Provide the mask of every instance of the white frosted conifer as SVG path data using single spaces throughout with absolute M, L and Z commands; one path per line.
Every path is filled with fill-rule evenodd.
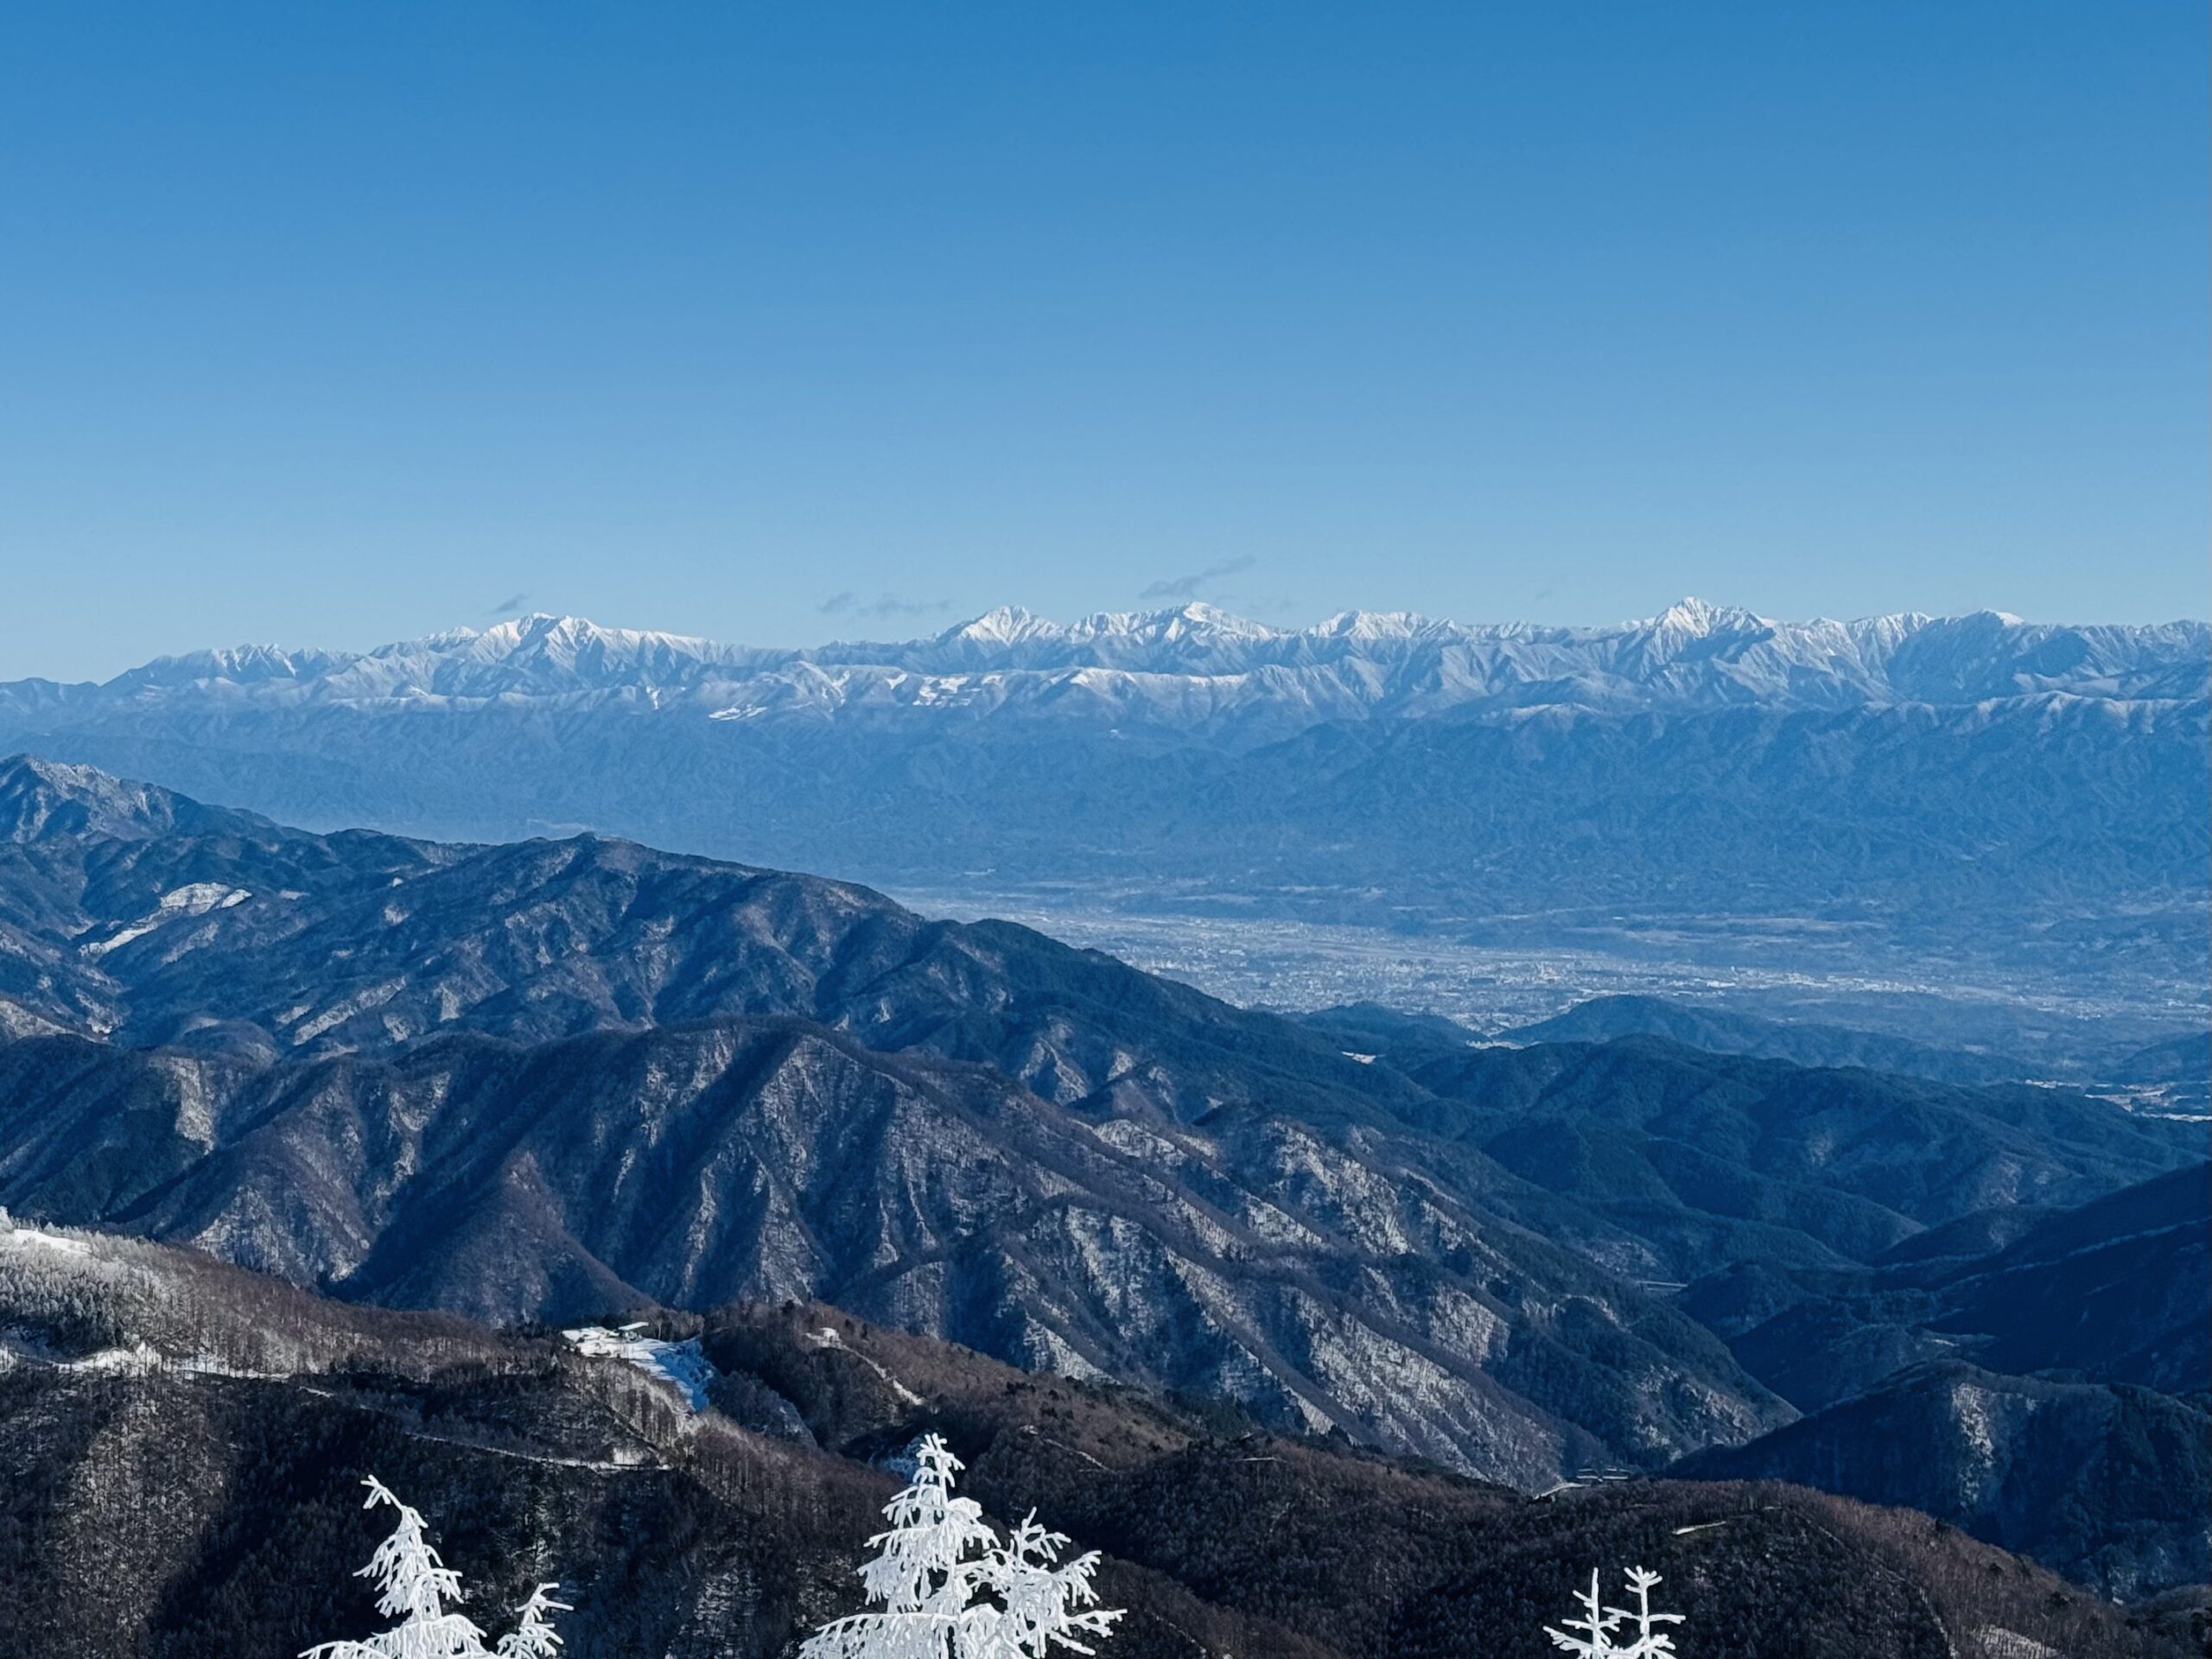
M 1095 1651 L 1078 1638 L 1107 1636 L 1122 1611 L 1097 1608 L 1093 1579 L 1098 1561 L 1095 1552 L 1087 1552 L 1062 1565 L 1058 1559 L 1071 1541 L 1065 1535 L 1050 1532 L 1038 1523 L 1033 1511 L 1013 1531 L 1007 1545 L 994 1548 L 987 1566 L 987 1582 L 1000 1604 L 991 1645 L 976 1648 L 976 1654 L 993 1659 L 1014 1659 L 1044 1655 L 1053 1642 L 1083 1655 Z
M 569 1611 L 569 1605 L 552 1599 L 559 1585 L 549 1583 L 537 1586 L 518 1611 L 517 1628 L 499 1642 L 496 1651 L 500 1659 L 555 1659 L 563 1640 L 548 1616 L 551 1611 Z
M 1672 1635 L 1658 1627 L 1683 1623 L 1682 1615 L 1652 1611 L 1649 1593 L 1661 1580 L 1660 1575 L 1638 1567 L 1628 1570 L 1626 1584 L 1637 1602 L 1634 1610 L 1604 1605 L 1600 1593 L 1599 1573 L 1593 1568 L 1588 1591 L 1577 1599 L 1584 1617 L 1562 1621 L 1565 1629 L 1545 1627 L 1554 1646 L 1583 1659 L 1647 1659 L 1676 1653 Z
M 1083 1638 L 1106 1637 L 1121 1612 L 1095 1607 L 1096 1554 L 1058 1563 L 1068 1540 L 1038 1525 L 1033 1514 L 1002 1544 L 973 1500 L 953 1495 L 954 1478 L 962 1465 L 938 1436 L 931 1434 L 919 1446 L 914 1478 L 884 1510 L 891 1526 L 868 1541 L 877 1554 L 860 1569 L 865 1593 L 878 1608 L 831 1622 L 803 1644 L 800 1659 L 1042 1659 L 1055 1644 L 1084 1655 L 1095 1651 Z
M 300 1659 L 491 1659 L 480 1629 L 456 1609 L 466 1598 L 457 1572 L 443 1565 L 428 1537 L 423 1516 L 372 1476 L 363 1482 L 369 1492 L 364 1508 L 388 1505 L 397 1513 L 394 1528 L 357 1574 L 376 1584 L 378 1615 L 398 1622 L 366 1639 L 322 1643 L 304 1651 Z M 499 1659 L 553 1659 L 562 1641 L 547 1615 L 567 1605 L 550 1598 L 557 1585 L 541 1585 L 521 1609 L 518 1628 L 497 1645 Z

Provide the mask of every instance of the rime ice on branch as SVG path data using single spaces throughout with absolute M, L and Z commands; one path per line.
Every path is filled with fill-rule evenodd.
M 1122 1611 L 1094 1608 L 1095 1551 L 1058 1564 L 1069 1539 L 1038 1525 L 1033 1512 L 1001 1543 L 973 1500 L 953 1496 L 954 1477 L 962 1466 L 940 1438 L 931 1434 L 921 1444 L 914 1480 L 885 1507 L 890 1527 L 868 1541 L 878 1554 L 859 1571 L 868 1599 L 881 1607 L 828 1624 L 802 1646 L 801 1659 L 1041 1659 L 1055 1643 L 1081 1655 L 1095 1652 L 1082 1638 L 1106 1637 Z
M 454 1608 L 466 1599 L 457 1572 L 444 1566 L 428 1538 L 422 1516 L 372 1476 L 362 1483 L 370 1490 L 364 1508 L 389 1504 L 398 1514 L 394 1528 L 358 1574 L 377 1584 L 378 1614 L 399 1623 L 363 1641 L 346 1640 L 321 1643 L 304 1651 L 300 1659 L 553 1659 L 563 1640 L 546 1615 L 568 1606 L 550 1598 L 557 1585 L 540 1585 L 520 1610 L 518 1627 L 490 1651 L 484 1647 L 482 1630 Z
M 1562 1621 L 1566 1628 L 1545 1627 L 1554 1646 L 1583 1659 L 1644 1659 L 1676 1653 L 1671 1634 L 1657 1628 L 1662 1624 L 1683 1623 L 1682 1615 L 1652 1611 L 1649 1603 L 1649 1591 L 1662 1580 L 1659 1575 L 1639 1567 L 1628 1570 L 1626 1583 L 1638 1603 L 1634 1611 L 1602 1605 L 1598 1572 L 1593 1569 L 1588 1591 L 1579 1599 L 1584 1618 Z M 1614 1637 L 1632 1624 L 1635 1634 L 1624 1646 Z

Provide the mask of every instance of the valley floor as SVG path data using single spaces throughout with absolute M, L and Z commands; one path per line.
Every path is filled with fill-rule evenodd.
M 2163 954 L 2134 964 L 2086 950 L 2068 964 L 1999 955 L 1963 956 L 1954 941 L 1916 943 L 1877 927 L 1789 917 L 1553 916 L 1406 918 L 1405 927 L 1300 918 L 1291 906 L 1246 897 L 1074 887 L 906 886 L 893 880 L 885 890 L 921 913 L 963 920 L 1000 917 L 1119 958 L 1241 1006 L 1300 1013 L 1357 1001 L 1442 1015 L 1490 1034 L 1547 1020 L 1593 997 L 1647 995 L 1763 1018 L 1847 1026 L 1934 1046 L 2005 1053 L 2022 1071 L 2094 1082 L 2100 1062 L 2177 1033 L 2212 1028 L 2211 962 L 2174 967 Z M 2181 931 L 2202 934 L 2212 918 L 2200 916 Z

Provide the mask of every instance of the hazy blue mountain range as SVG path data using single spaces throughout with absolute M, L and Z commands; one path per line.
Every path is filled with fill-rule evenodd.
M 1590 999 L 1553 1018 L 1501 1032 L 1497 1039 L 1517 1043 L 1602 1041 L 1643 1034 L 1711 1052 L 1745 1054 L 1824 1067 L 1859 1067 L 1957 1083 L 1993 1083 L 2047 1077 L 2051 1068 L 2014 1050 L 1984 1044 L 1971 1050 L 1940 1046 L 1894 1035 L 1813 1020 L 1773 1019 L 1649 995 L 1617 995 Z M 2212 1085 L 2212 1035 L 2171 1038 L 2144 1047 L 2123 1040 L 2086 1059 L 2084 1072 L 2102 1083 L 2166 1090 L 2176 1107 L 2204 1110 L 2201 1103 Z M 1306 1018 L 1326 1021 L 1344 1013 L 1333 1009 Z
M 1731 950 L 1728 927 L 1761 929 L 1770 964 L 1939 985 L 1961 975 L 2143 1013 L 2146 1039 L 2203 998 L 2212 842 L 2212 636 L 2202 624 L 2073 629 L 1996 616 L 1784 624 L 1687 601 L 1658 618 L 1612 629 L 1486 627 L 1357 613 L 1307 630 L 1274 630 L 1200 607 L 1061 625 L 1003 610 L 925 640 L 770 652 L 540 617 L 352 654 L 252 648 L 167 658 L 99 685 L 0 684 L 0 745 L 85 762 L 320 828 L 362 823 L 450 841 L 601 830 L 689 851 L 930 890 L 1109 894 L 1117 905 L 1389 926 L 1456 939 L 1562 943 L 1625 929 L 1630 950 Z

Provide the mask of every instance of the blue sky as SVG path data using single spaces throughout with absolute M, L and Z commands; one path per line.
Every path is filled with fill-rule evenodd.
M 1062 615 L 1198 596 L 1282 621 L 1357 607 L 1590 622 L 1646 613 L 1687 592 L 1785 615 L 1995 607 L 2056 620 L 2148 619 L 2206 613 L 2206 17 L 2183 3 L 1295 5 L 251 4 L 10 8 L 0 24 L 0 676 L 100 677 L 159 652 L 235 639 L 361 645 L 527 607 L 766 643 L 922 632 L 1001 601 Z

